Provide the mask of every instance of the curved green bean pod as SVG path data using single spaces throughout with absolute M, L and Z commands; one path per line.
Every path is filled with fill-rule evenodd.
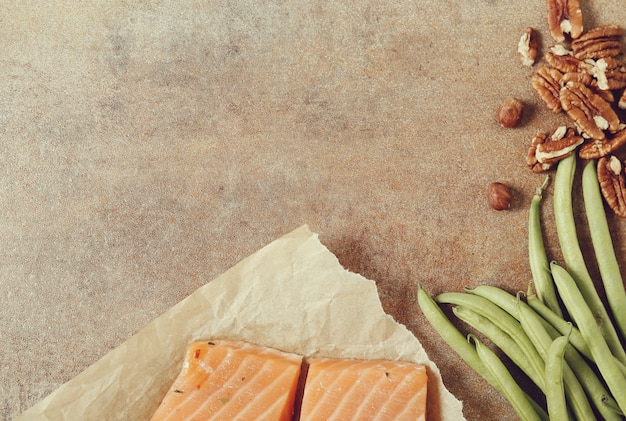
M 525 308 L 527 313 L 534 319 L 535 324 L 530 329 L 522 323 L 522 326 L 544 360 L 549 344 L 554 339 L 571 331 L 569 342 L 573 342 L 573 337 L 575 333 L 588 352 L 585 341 L 577 329 L 563 319 L 557 316 L 533 295 L 529 296 L 529 302 L 533 300 L 538 302 L 562 323 L 560 332 L 556 329 L 529 305 L 517 297 L 502 289 L 491 285 L 480 285 L 472 289 L 464 290 L 488 299 L 503 309 L 521 322 L 520 307 Z M 615 402 L 596 374 L 574 346 L 569 345 L 565 352 L 565 358 L 568 366 L 564 375 L 569 379 L 573 375 L 588 397 L 588 399 L 603 417 L 607 421 L 619 421 L 623 419 L 602 401 Z M 510 337 L 486 319 L 463 306 L 458 306 L 453 309 L 456 316 L 483 334 L 504 352 L 517 365 L 525 372 L 523 364 L 527 363 L 526 358 L 516 355 L 517 351 L 508 349 Z M 579 399 L 578 410 L 574 407 L 575 413 L 590 415 L 589 408 L 584 402 L 580 392 L 575 384 L 569 394 L 574 393 Z M 539 340 L 535 335 L 543 335 L 539 332 L 544 331 L 542 340 L 543 344 L 540 349 Z M 566 386 L 569 383 L 566 378 Z
M 547 176 L 546 179 L 541 187 L 537 188 L 536 192 L 531 202 L 529 216 L 529 238 L 528 242 L 530 267 L 536 291 L 539 298 L 543 302 L 558 315 L 562 316 L 553 281 L 546 252 L 542 233 L 540 213 L 540 205 L 543 191 L 549 179 Z
M 526 373 L 533 370 L 527 357 L 522 350 L 512 338 L 505 332 L 488 319 L 471 309 L 464 306 L 455 306 L 452 311 L 458 318 L 481 333 L 508 356 L 510 360 Z
M 565 352 L 565 359 L 595 408 L 599 411 L 606 421 L 622 421 L 620 417 L 602 401 L 614 402 L 614 400 L 596 374 L 581 354 L 592 360 L 592 356 L 579 330 L 553 312 L 534 295 L 529 295 L 526 303 L 503 289 L 490 285 L 480 285 L 472 289 L 464 290 L 488 299 L 503 309 L 521 322 L 520 307 L 526 308 L 539 323 L 533 326 L 532 331 L 542 330 L 548 333 L 547 341 L 551 341 L 561 335 L 569 335 L 570 343 Z M 468 318 L 469 310 L 463 312 L 463 317 L 458 317 L 494 341 L 486 332 L 487 326 L 474 324 Z M 545 319 L 539 310 L 532 306 L 536 304 L 540 305 L 543 313 L 547 312 L 551 322 Z M 528 330 L 524 329 L 533 343 L 537 345 L 537 339 L 532 337 Z M 515 363 L 509 352 L 496 343 Z M 577 347 L 584 349 L 585 353 L 580 352 Z M 559 326 L 558 330 L 554 327 L 553 323 Z M 622 369 L 624 366 L 616 360 Z
M 585 209 L 591 237 L 599 270 L 606 294 L 607 300 L 617 327 L 620 331 L 622 340 L 626 340 L 626 292 L 616 257 L 604 207 L 604 203 L 600 189 L 596 168 L 596 163 L 593 159 L 584 166 L 582 178 L 582 186 Z
M 551 421 L 569 421 L 569 416 L 565 397 L 563 377 L 564 357 L 565 349 L 569 341 L 565 335 L 553 340 L 548 350 L 545 369 L 547 382 L 546 397 L 548 412 Z M 579 418 L 583 420 L 595 418 L 592 412 L 591 418 Z
M 421 284 L 418 284 L 418 304 L 424 315 L 428 321 L 449 346 L 475 371 L 482 377 L 499 393 L 504 396 L 504 392 L 500 383 L 484 365 L 477 353 L 476 348 L 469 343 L 466 338 L 454 325 L 447 317 L 437 304 L 423 288 Z M 539 416 L 541 421 L 549 421 L 549 418 L 544 409 L 529 397 L 527 398 L 533 407 L 535 412 Z
M 605 396 L 604 398 L 603 396 L 603 402 L 606 406 L 608 408 L 620 417 L 619 419 L 621 420 L 624 418 L 620 418 L 625 415 L 620 409 L 615 402 L 610 400 L 609 396 Z
M 587 395 L 589 400 L 602 416 L 605 421 L 623 421 L 623 419 L 611 408 L 606 403 L 610 403 L 617 407 L 617 404 L 606 388 L 604 384 L 599 378 L 596 373 L 587 362 L 575 348 L 570 344 L 566 347 L 565 354 L 565 360 L 577 378 Z
M 577 419 L 582 420 L 590 420 L 595 418 L 592 408 L 585 392 L 589 388 L 593 389 L 598 386 L 602 386 L 600 382 L 595 383 L 598 379 L 588 366 L 589 371 L 584 370 L 584 366 L 579 365 L 575 365 L 570 366 L 570 361 L 566 360 L 563 365 L 563 377 L 565 392 L 572 410 Z M 544 326 L 541 317 L 536 314 L 531 308 L 521 301 L 519 302 L 520 320 L 521 326 L 536 346 L 539 353 L 545 361 L 547 367 L 550 347 L 553 342 L 553 338 Z M 551 379 L 548 375 L 546 367 L 546 388 L 550 388 L 549 383 Z M 569 338 L 564 353 L 567 354 L 568 346 L 572 351 L 576 352 L 569 344 Z M 589 379 L 579 377 L 577 374 L 592 375 Z M 604 410 L 601 400 L 602 395 L 600 395 L 599 405 Z M 568 338 L 568 336 L 558 336 L 558 332 L 556 338 Z M 605 389 L 602 387 L 602 392 L 607 393 Z
M 594 360 L 609 390 L 612 394 L 622 412 L 626 412 L 626 378 L 622 373 L 606 341 L 599 330 L 593 313 L 586 303 L 581 291 L 577 288 L 576 283 L 568 272 L 553 261 L 551 268 L 558 292 L 562 300 L 588 345 Z
M 553 199 L 556 230 L 564 260 L 568 271 L 578 287 L 595 318 L 601 321 L 600 328 L 605 339 L 612 352 L 621 362 L 626 364 L 626 353 L 621 345 L 619 337 L 605 307 L 600 298 L 587 269 L 578 240 L 573 212 L 572 199 L 572 189 L 576 166 L 576 154 L 572 154 L 559 162 L 557 167 L 554 186 L 554 195 Z
M 507 334 L 486 318 L 482 316 L 474 311 L 463 306 L 455 306 L 452 311 L 458 318 L 474 328 L 490 340 L 508 356 L 512 362 L 522 369 L 525 373 L 532 369 L 529 366 L 528 360 L 514 340 Z M 529 396 L 527 397 L 542 420 L 550 421 L 545 409 Z
M 476 362 L 475 359 L 479 359 L 474 348 L 464 339 L 462 343 L 458 341 L 460 333 L 452 323 L 447 318 L 433 299 L 419 286 L 418 291 L 418 301 L 422 307 L 422 311 L 426 310 L 428 314 L 426 316 L 432 324 L 440 325 L 440 328 L 435 327 L 444 338 L 449 345 L 476 371 L 495 389 L 504 396 L 504 393 L 500 385 L 491 375 L 489 371 L 484 367 L 480 361 Z M 541 420 L 545 421 L 549 421 L 549 417 L 542 407 L 529 397 L 528 398 Z
M 559 336 L 569 334 L 571 344 L 574 340 L 574 334 L 588 352 L 588 349 L 579 331 L 569 323 L 557 316 L 534 295 L 528 296 L 528 301 L 537 301 L 555 317 L 561 322 L 561 330 L 557 330 L 528 304 L 503 289 L 489 285 L 480 285 L 472 289 L 466 289 L 466 291 L 486 298 L 502 308 L 521 322 L 520 308 L 524 308 L 531 316 L 536 323 L 529 330 L 523 323 L 522 326 L 533 343 L 538 345 L 538 339 L 532 336 L 533 333 L 541 335 L 540 330 L 544 332 L 544 351 L 552 340 Z M 602 400 L 606 397 L 607 402 L 614 402 L 612 397 L 589 365 L 574 346 L 566 347 L 565 356 L 566 362 L 591 401 L 606 421 L 622 421 L 621 417 L 617 416 Z M 471 314 L 469 310 L 463 312 L 461 319 L 482 333 L 488 338 L 493 341 L 487 331 L 488 327 L 469 319 Z M 513 361 L 512 352 L 508 351 L 494 341 Z M 538 348 L 540 355 L 545 358 L 545 352 Z M 582 409 L 579 413 L 589 413 Z M 584 403 L 579 407 L 584 408 Z M 565 374 L 568 378 L 571 374 Z
M 465 292 L 479 296 L 487 299 L 504 310 L 519 321 L 518 297 L 498 287 L 490 285 L 484 284 L 471 289 L 465 288 Z
M 535 408 L 529 400 L 524 392 L 515 381 L 506 367 L 494 352 L 484 345 L 473 335 L 469 335 L 468 339 L 474 340 L 476 351 L 484 366 L 490 371 L 492 376 L 500 383 L 503 394 L 511 404 L 519 416 L 524 421 L 540 421 L 541 419 L 535 410 Z
M 562 335 L 569 334 L 571 344 L 588 358 L 593 359 L 587 345 L 578 329 L 552 311 L 546 304 L 540 301 L 536 295 L 532 294 L 527 296 L 527 302 L 525 303 L 515 296 L 500 288 L 489 285 L 480 285 L 472 289 L 466 289 L 466 291 L 472 294 L 478 295 L 489 300 L 503 309 L 519 321 L 520 320 L 519 307 L 527 305 L 541 318 L 543 324 L 549 326 L 557 331 Z
M 531 295 L 527 297 L 527 304 L 542 317 L 562 335 L 566 334 L 571 327 L 572 329 L 570 335 L 570 343 L 583 355 L 591 360 L 594 360 L 587 344 L 577 328 L 572 326 L 567 321 L 560 317 L 550 309 L 535 296 Z
M 437 304 L 423 288 L 421 284 L 418 284 L 418 304 L 422 312 L 431 325 L 448 345 L 475 371 L 500 393 L 502 393 L 498 382 L 484 366 L 477 354 L 475 348 L 469 343 L 465 337 L 448 318 Z
M 521 327 L 518 321 L 504 310 L 485 298 L 472 294 L 457 292 L 447 292 L 438 295 L 435 299 L 436 302 L 465 306 L 475 311 L 489 320 L 509 335 L 518 345 L 528 358 L 530 370 L 526 374 L 542 391 L 545 387 L 544 368 L 544 363 L 534 346 Z

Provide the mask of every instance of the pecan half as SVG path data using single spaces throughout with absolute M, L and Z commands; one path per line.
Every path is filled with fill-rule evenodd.
M 611 90 L 603 90 L 598 87 L 597 84 L 592 84 L 591 88 L 593 92 L 602 97 L 605 101 L 609 103 L 613 103 L 615 100 L 615 96 Z
M 626 218 L 626 180 L 622 168 L 622 164 L 617 157 L 611 155 L 599 159 L 597 169 L 597 174 L 602 194 L 607 204 L 619 217 Z
M 604 129 L 613 133 L 619 130 L 620 119 L 609 103 L 582 83 L 573 81 L 569 81 L 560 89 L 560 99 L 562 108 L 576 124 L 581 132 L 593 139 L 602 141 L 605 137 Z
M 574 73 L 579 72 L 581 67 L 582 61 L 572 56 L 571 51 L 552 48 L 552 49 L 544 54 L 544 58 L 548 64 L 563 73 Z
M 615 96 L 611 90 L 606 90 L 600 89 L 598 85 L 598 81 L 590 74 L 585 72 L 577 72 L 575 73 L 565 73 L 561 79 L 561 83 L 565 84 L 571 81 L 579 82 L 589 87 L 592 91 L 600 96 L 609 103 L 613 103 L 615 100 Z
M 578 38 L 583 31 L 583 20 L 581 8 L 578 0 L 547 0 L 547 10 L 549 31 L 554 40 L 558 42 L 565 42 L 565 34 L 569 34 L 573 40 Z
M 594 84 L 594 80 L 593 76 L 588 73 L 584 72 L 569 72 L 562 75 L 561 81 L 564 85 L 571 81 L 578 82 L 583 84 L 587 86 L 591 86 Z
M 553 164 L 544 163 L 540 162 L 537 158 L 537 147 L 548 140 L 548 133 L 537 133 L 530 143 L 530 147 L 528 150 L 528 155 L 526 155 L 526 162 L 532 171 L 532 172 L 539 173 L 547 171 L 551 168 Z
M 548 133 L 539 133 L 532 139 L 531 143 L 526 160 L 527 164 L 534 173 L 539 173 L 547 171 L 555 164 L 552 163 L 543 163 L 539 162 L 536 156 L 537 148 L 540 145 L 548 141 Z
M 580 62 L 579 68 L 586 73 L 592 76 L 595 80 L 595 84 L 599 89 L 606 90 L 616 90 L 626 87 L 626 67 L 621 64 L 618 60 L 613 57 L 605 57 L 596 60 L 592 59 L 587 59 Z
M 563 75 L 558 69 L 545 66 L 540 66 L 531 78 L 531 85 L 539 95 L 549 109 L 555 113 L 560 112 L 562 108 L 560 99 L 561 79 Z
M 532 27 L 528 27 L 523 34 L 520 39 L 518 45 L 518 51 L 523 65 L 531 67 L 530 66 L 534 65 L 538 52 L 538 44 L 536 31 Z
M 579 156 L 584 159 L 595 159 L 603 157 L 613 153 L 619 148 L 626 144 L 626 129 L 622 129 L 613 135 L 609 135 L 605 140 L 593 140 L 582 145 L 579 150 Z
M 568 128 L 561 126 L 549 134 L 541 132 L 536 135 L 532 140 L 530 148 L 527 157 L 527 163 L 533 172 L 538 173 L 548 171 L 554 164 L 568 156 L 580 145 L 584 142 L 584 138 L 575 134 L 574 128 Z
M 620 39 L 623 35 L 623 29 L 615 25 L 605 25 L 591 29 L 572 41 L 571 46 L 574 57 L 582 60 L 590 58 L 597 59 L 607 57 L 614 57 L 618 55 L 622 52 L 622 47 Z

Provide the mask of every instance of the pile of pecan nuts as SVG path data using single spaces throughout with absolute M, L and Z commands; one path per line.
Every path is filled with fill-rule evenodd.
M 598 175 L 603 195 L 610 208 L 621 217 L 626 217 L 626 187 L 624 166 L 615 154 L 626 142 L 626 66 L 621 62 L 623 29 L 615 25 L 604 25 L 587 30 L 583 29 L 583 15 L 578 0 L 547 0 L 548 26 L 554 45 L 543 54 L 543 62 L 539 64 L 531 78 L 531 85 L 551 112 L 558 113 L 564 112 L 570 120 L 570 126 L 561 126 L 548 133 L 541 132 L 534 137 L 527 158 L 527 162 L 532 171 L 538 173 L 548 171 L 560 160 L 575 152 L 583 159 L 598 159 Z M 537 32 L 532 28 L 527 28 L 518 45 L 518 52 L 524 65 L 534 66 L 538 52 Z

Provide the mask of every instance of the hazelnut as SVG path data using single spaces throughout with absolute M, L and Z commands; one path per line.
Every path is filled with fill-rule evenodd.
M 500 107 L 498 111 L 498 119 L 501 125 L 506 128 L 511 128 L 517 126 L 521 120 L 523 115 L 523 103 L 519 100 L 513 97 L 509 97 L 504 100 Z
M 489 205 L 494 209 L 499 211 L 509 209 L 511 205 L 512 199 L 512 195 L 511 191 L 508 186 L 502 183 L 497 182 L 493 182 L 488 186 L 488 190 L 487 194 L 488 200 Z

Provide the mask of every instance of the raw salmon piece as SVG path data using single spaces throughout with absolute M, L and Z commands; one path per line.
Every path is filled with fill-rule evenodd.
M 188 347 L 182 369 L 151 420 L 155 421 L 248 420 L 292 420 L 294 400 L 302 363 L 302 356 L 239 341 L 216 340 L 191 343 Z
M 301 406 L 300 421 L 329 420 L 351 421 L 356 420 L 426 420 L 427 371 L 424 365 L 398 361 L 386 361 L 320 358 L 308 359 L 309 366 Z

